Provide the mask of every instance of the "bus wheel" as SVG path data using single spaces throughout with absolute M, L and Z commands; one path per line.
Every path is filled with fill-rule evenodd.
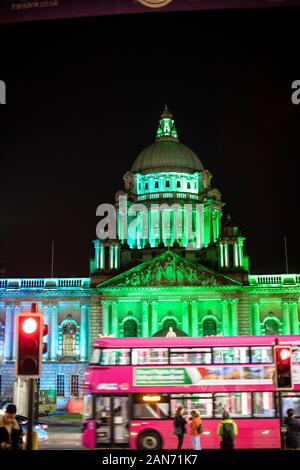
M 162 448 L 162 440 L 160 435 L 155 431 L 149 430 L 150 431 L 145 431 L 140 434 L 138 438 L 137 446 L 139 450 L 158 450 Z

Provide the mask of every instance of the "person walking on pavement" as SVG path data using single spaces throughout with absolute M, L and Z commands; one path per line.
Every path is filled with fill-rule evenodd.
M 22 450 L 22 429 L 15 417 L 16 415 L 16 406 L 13 404 L 9 404 L 7 407 L 4 415 L 0 417 L 0 450 Z
M 230 417 L 229 413 L 225 411 L 226 412 L 223 412 L 222 420 L 219 424 L 217 431 L 217 435 L 219 436 L 220 440 L 220 444 L 221 450 L 233 450 L 234 448 L 235 439 L 238 433 L 237 425 L 236 424 Z
M 194 450 L 201 450 L 200 435 L 202 432 L 202 421 L 200 416 L 196 411 L 192 411 L 191 413 L 190 432 L 192 441 L 192 445 Z
M 295 410 L 293 408 L 289 408 L 287 411 L 287 416 L 284 420 L 285 425 L 287 426 L 286 441 L 286 448 L 289 450 L 300 450 L 300 424 L 294 417 Z
M 176 412 L 174 419 L 174 434 L 177 435 L 178 441 L 177 450 L 180 450 L 182 447 L 184 438 L 184 434 L 186 434 L 186 426 L 187 422 L 183 415 L 184 414 L 184 410 L 182 406 L 179 406 Z

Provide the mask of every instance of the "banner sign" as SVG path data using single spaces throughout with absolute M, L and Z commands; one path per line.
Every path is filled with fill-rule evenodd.
M 212 385 L 237 385 L 266 384 L 272 384 L 272 380 L 274 372 L 274 365 L 269 365 L 253 366 L 249 365 L 245 366 L 224 365 L 220 366 L 205 366 L 165 367 L 138 367 L 134 368 L 134 386 L 168 386 L 189 385 L 193 386 Z M 300 379 L 298 371 L 299 367 L 294 367 L 293 375 L 294 383 L 299 383 Z
M 221 9 L 270 7 L 287 6 L 299 6 L 299 0 L 208 0 L 0 0 L 0 23 L 41 20 L 83 17 L 94 16 L 109 15 L 132 14 L 136 13 L 157 12 L 188 11 Z

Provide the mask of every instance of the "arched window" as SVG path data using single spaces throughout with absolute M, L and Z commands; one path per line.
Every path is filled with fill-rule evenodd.
M 80 352 L 80 329 L 76 321 L 69 315 L 61 324 L 59 330 L 59 340 L 58 355 L 66 357 L 75 357 L 79 356 Z
M 264 323 L 264 329 L 265 335 L 271 335 L 269 336 L 278 335 L 279 333 L 279 323 L 276 319 L 268 318 Z
M 163 324 L 163 329 L 167 329 L 167 330 L 171 327 L 174 329 L 172 330 L 177 329 L 177 324 L 175 320 L 170 318 L 168 319 L 166 319 Z
M 124 337 L 136 337 L 138 336 L 137 331 L 137 322 L 133 319 L 129 319 L 124 322 Z
M 207 336 L 216 335 L 217 333 L 217 324 L 215 320 L 210 318 L 208 318 L 204 320 L 203 325 L 203 336 Z

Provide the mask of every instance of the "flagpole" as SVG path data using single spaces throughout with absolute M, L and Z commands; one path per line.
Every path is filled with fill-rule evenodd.
M 285 258 L 286 272 L 288 275 L 288 261 L 287 246 L 287 238 L 285 235 L 284 239 L 285 251 Z
M 54 241 L 52 241 L 52 246 L 51 261 L 51 278 L 55 277 L 54 276 Z

